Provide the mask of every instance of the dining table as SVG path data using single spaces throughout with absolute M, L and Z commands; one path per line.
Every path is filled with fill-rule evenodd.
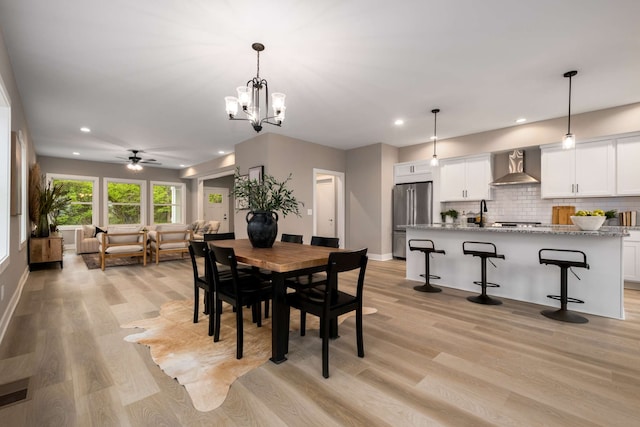
M 286 279 L 326 270 L 330 253 L 340 251 L 340 249 L 303 244 L 283 242 L 275 242 L 271 248 L 259 248 L 253 247 L 249 239 L 236 239 L 234 240 L 216 240 L 208 243 L 222 247 L 233 248 L 238 262 L 262 269 L 272 271 L 271 277 L 273 290 L 272 329 L 272 355 L 270 360 L 277 364 L 287 361 L 286 354 L 288 350 L 289 328 L 289 310 L 286 300 L 287 289 Z

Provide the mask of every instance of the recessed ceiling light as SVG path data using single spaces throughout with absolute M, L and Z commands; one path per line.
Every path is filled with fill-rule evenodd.
M 516 123 L 518 123 L 518 124 L 526 122 L 528 120 L 525 118 L 518 118 L 517 120 L 516 118 Z
M 185 167 L 185 165 L 183 164 L 178 165 L 181 167 Z
M 404 120 L 402 119 L 399 119 L 395 120 L 394 124 L 397 126 L 403 125 L 404 124 Z
M 73 152 L 72 154 L 76 156 L 79 156 L 81 154 L 78 152 Z
M 221 150 L 217 152 L 219 153 L 217 154 L 225 154 L 225 151 Z
M 91 132 L 91 129 L 87 127 L 82 127 L 80 128 L 81 132 L 87 133 Z

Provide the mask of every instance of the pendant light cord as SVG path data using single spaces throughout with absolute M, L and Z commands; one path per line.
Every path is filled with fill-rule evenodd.
M 571 130 L 570 124 L 571 126 L 571 102 L 572 82 L 572 77 L 570 74 L 569 79 L 569 95 L 568 114 L 568 129 L 567 134 L 569 134 L 571 133 L 570 128 Z

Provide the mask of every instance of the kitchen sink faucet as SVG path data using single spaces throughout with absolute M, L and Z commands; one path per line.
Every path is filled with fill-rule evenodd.
M 486 200 L 484 199 L 482 199 L 480 203 L 480 218 L 479 227 L 484 227 L 483 214 L 483 212 L 487 212 Z

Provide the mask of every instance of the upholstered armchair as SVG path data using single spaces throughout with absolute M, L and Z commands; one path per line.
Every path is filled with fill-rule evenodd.
M 99 251 L 101 258 L 101 269 L 104 271 L 107 258 L 118 257 L 142 257 L 143 263 L 146 267 L 147 230 L 141 230 L 142 226 L 118 226 L 108 228 L 107 232 L 97 234 L 98 241 L 100 242 Z
M 149 247 L 151 258 L 155 253 L 155 261 L 157 265 L 161 254 L 170 253 L 180 253 L 183 255 L 189 252 L 189 241 L 193 239 L 193 232 L 187 224 L 158 224 L 154 230 L 148 232 L 149 242 Z

